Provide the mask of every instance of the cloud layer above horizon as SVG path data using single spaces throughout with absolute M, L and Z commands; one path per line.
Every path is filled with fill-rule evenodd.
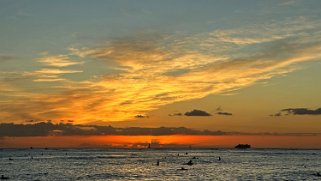
M 2 120 L 9 121 L 20 121 L 32 119 L 42 120 L 53 119 L 51 120 L 70 119 L 85 123 L 93 121 L 120 121 L 136 119 L 139 114 L 142 118 L 151 111 L 172 103 L 202 98 L 208 95 L 226 93 L 250 86 L 259 81 L 270 79 L 275 76 L 284 75 L 300 68 L 299 63 L 320 60 L 321 56 L 321 21 L 300 17 L 300 18 L 246 25 L 238 28 L 222 28 L 200 33 L 186 34 L 178 32 L 171 34 L 158 32 L 135 34 L 131 36 L 109 39 L 104 43 L 99 43 L 95 46 L 87 47 L 65 47 L 67 54 L 56 54 L 45 53 L 33 62 L 39 67 L 33 70 L 17 71 L 2 71 L 0 81 L 0 91 L 2 95 L 0 102 L 1 109 L 0 114 Z M 95 72 L 95 67 L 88 66 L 93 62 L 98 62 L 106 67 L 106 72 L 98 75 L 88 76 L 86 72 Z

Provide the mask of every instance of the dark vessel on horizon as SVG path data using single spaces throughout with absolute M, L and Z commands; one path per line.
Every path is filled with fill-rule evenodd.
M 237 149 L 247 149 L 251 148 L 251 145 L 247 144 L 239 144 L 234 147 Z

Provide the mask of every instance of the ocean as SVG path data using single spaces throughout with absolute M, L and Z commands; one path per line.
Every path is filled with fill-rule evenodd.
M 191 180 L 321 180 L 317 173 L 321 173 L 321 150 L 272 149 L 251 149 L 247 150 L 227 149 L 147 149 L 141 150 L 137 149 L 0 149 L 0 175 L 4 175 L 9 180 L 17 180 L 21 181 L 25 180 L 40 181 L 45 180 L 52 181 L 57 180 L 61 181 L 68 180 L 182 180 L 186 181 Z M 186 165 L 191 159 L 192 165 Z

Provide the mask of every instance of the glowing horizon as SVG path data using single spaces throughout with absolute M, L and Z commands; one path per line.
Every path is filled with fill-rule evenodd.
M 187 149 L 194 148 L 233 148 L 239 144 L 250 144 L 252 148 L 279 148 L 298 149 L 302 148 L 311 149 L 320 149 L 321 145 L 319 141 L 321 136 L 213 136 L 177 135 L 155 136 L 123 136 L 120 135 L 116 136 L 49 136 L 45 137 L 41 136 L 37 137 L 7 137 L 0 141 L 2 146 L 0 148 L 31 148 L 29 147 L 38 148 L 138 148 L 147 149 L 149 144 L 151 144 L 151 148 L 157 149 L 162 148 L 183 148 Z

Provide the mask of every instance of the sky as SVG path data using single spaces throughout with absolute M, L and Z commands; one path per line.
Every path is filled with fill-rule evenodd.
M 70 120 L 75 124 L 109 125 L 121 127 L 175 127 L 255 133 L 321 133 L 321 0 L 274 0 L 268 1 L 246 0 L 177 0 L 173 1 L 167 0 L 158 1 L 150 0 L 95 0 L 91 1 L 83 0 L 26 0 L 22 1 L 10 0 L 0 0 L 0 123 L 21 123 L 51 120 L 55 122 Z

